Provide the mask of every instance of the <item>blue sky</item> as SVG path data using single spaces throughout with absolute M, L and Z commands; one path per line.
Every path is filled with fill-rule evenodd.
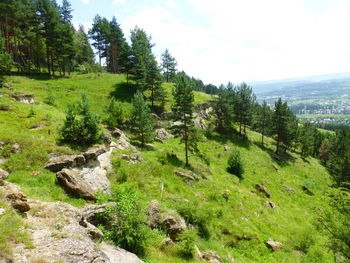
M 82 24 L 88 29 L 91 25 L 91 21 L 96 14 L 110 18 L 115 15 L 127 38 L 131 29 L 137 25 L 150 34 L 155 45 L 154 52 L 158 57 L 166 47 L 176 57 L 180 70 L 185 70 L 188 74 L 201 78 L 204 82 L 217 84 L 231 81 L 235 82 L 279 79 L 337 72 L 350 72 L 350 0 L 197 0 L 87 0 L 71 0 L 75 25 Z

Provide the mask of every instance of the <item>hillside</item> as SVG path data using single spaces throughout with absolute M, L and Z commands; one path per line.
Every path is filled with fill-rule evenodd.
M 270 137 L 266 141 L 266 148 L 260 147 L 260 134 L 248 131 L 249 142 L 233 134 L 222 136 L 214 132 L 203 132 L 199 147 L 204 158 L 190 156 L 191 168 L 187 169 L 184 164 L 184 150 L 177 137 L 154 143 L 147 148 L 114 149 L 111 158 L 112 168 L 107 175 L 113 192 L 132 192 L 136 196 L 143 215 L 148 211 L 151 200 L 157 200 L 160 206 L 160 218 L 171 216 L 180 221 L 185 220 L 184 228 L 189 229 L 193 242 L 202 253 L 213 251 L 221 258 L 214 262 L 291 262 L 333 262 L 333 255 L 325 248 L 326 238 L 318 231 L 316 222 L 317 208 L 326 206 L 323 194 L 328 190 L 331 180 L 327 171 L 315 158 L 302 159 L 298 153 L 292 152 L 285 159 L 274 155 L 274 141 Z M 58 143 L 58 128 L 62 125 L 67 105 L 78 100 L 83 92 L 89 98 L 92 110 L 101 115 L 111 95 L 123 102 L 126 110 L 130 111 L 130 102 L 133 92 L 132 85 L 127 85 L 125 75 L 103 74 L 73 75 L 66 78 L 47 79 L 39 77 L 7 76 L 6 81 L 11 87 L 0 89 L 0 141 L 5 142 L 0 151 L 1 168 L 9 172 L 8 182 L 18 185 L 27 197 L 32 208 L 27 212 L 29 217 L 21 216 L 10 207 L 4 196 L 8 188 L 0 187 L 0 207 L 6 210 L 0 217 L 0 256 L 15 257 L 22 242 L 25 246 L 26 254 L 31 255 L 41 247 L 36 236 L 41 227 L 52 224 L 52 228 L 45 228 L 46 233 L 56 242 L 68 240 L 66 232 L 77 225 L 69 214 L 79 213 L 79 209 L 93 202 L 69 196 L 56 182 L 56 174 L 43 168 L 52 156 L 76 154 L 87 149 L 80 147 L 73 148 Z M 147 228 L 146 250 L 140 257 L 146 262 L 204 262 L 198 259 L 184 259 L 178 254 L 185 242 L 164 245 L 163 240 L 168 236 L 162 227 Z M 245 166 L 244 178 L 240 179 L 226 171 L 230 149 L 240 149 Z M 34 94 L 34 105 L 14 101 L 13 94 Z M 264 244 L 270 239 L 283 243 L 283 248 L 274 252 Z M 198 105 L 212 99 L 209 95 L 196 92 L 194 103 Z M 131 144 L 138 146 L 131 133 L 123 129 Z M 256 184 L 264 186 L 271 196 L 269 197 L 257 189 Z M 170 122 L 159 120 L 159 126 L 168 129 Z M 68 237 L 75 240 L 89 239 L 89 236 L 77 237 L 73 235 Z M 135 152 L 140 152 L 136 162 L 129 162 Z M 171 84 L 166 83 L 167 92 L 171 95 Z M 55 201 L 64 202 L 74 206 L 61 205 Z M 38 258 L 35 262 L 53 262 Z M 50 211 L 58 217 L 51 220 Z M 165 108 L 170 110 L 171 98 Z M 108 198 L 101 195 L 99 203 Z M 121 137 L 112 139 L 119 144 Z M 113 250 L 102 246 L 104 252 Z M 188 177 L 179 176 L 179 171 Z M 13 149 L 15 143 L 20 149 Z M 57 223 L 61 215 L 63 219 Z

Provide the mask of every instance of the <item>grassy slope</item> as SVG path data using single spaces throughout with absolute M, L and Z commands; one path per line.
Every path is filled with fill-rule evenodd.
M 199 158 L 191 156 L 191 163 L 194 171 L 207 177 L 189 186 L 173 174 L 173 169 L 183 166 L 183 147 L 176 138 L 163 143 L 155 143 L 155 150 L 142 151 L 145 162 L 133 165 L 121 161 L 119 165 L 111 175 L 112 184 L 133 184 L 140 195 L 144 208 L 151 199 L 161 200 L 162 210 L 167 211 L 188 204 L 207 220 L 211 236 L 208 240 L 199 238 L 196 242 L 201 251 L 214 250 L 221 256 L 231 255 L 239 262 L 310 262 L 318 258 L 315 262 L 333 262 L 327 251 L 323 247 L 325 241 L 313 225 L 315 221 L 314 207 L 323 205 L 322 195 L 327 189 L 329 183 L 329 176 L 324 168 L 314 159 L 303 160 L 295 153 L 288 162 L 276 162 L 272 155 L 273 143 L 270 139 L 266 150 L 259 147 L 259 135 L 253 132 L 249 134 L 251 142 L 243 142 L 234 137 L 224 139 L 215 134 L 200 144 L 201 150 L 210 161 L 209 167 Z M 10 155 L 3 167 L 13 172 L 8 180 L 19 184 L 28 196 L 50 201 L 61 200 L 77 205 L 83 205 L 84 201 L 70 198 L 55 183 L 55 175 L 42 169 L 44 163 L 48 160 L 50 152 L 73 153 L 74 150 L 56 144 L 58 127 L 62 124 L 66 105 L 77 100 L 82 92 L 89 97 L 93 111 L 101 114 L 111 94 L 126 102 L 125 106 L 129 108 L 130 92 L 124 83 L 125 79 L 123 75 L 97 74 L 88 74 L 50 80 L 13 76 L 8 78 L 8 82 L 12 84 L 15 92 L 24 93 L 32 93 L 36 95 L 36 104 L 13 103 L 6 95 L 0 98 L 0 103 L 10 103 L 14 108 L 8 112 L 0 111 L 0 141 L 19 142 L 23 149 L 18 153 Z M 146 256 L 147 262 L 184 262 L 175 255 L 178 247 L 162 250 L 160 243 L 165 234 L 155 231 Z M 224 151 L 224 145 L 240 148 L 245 164 L 246 170 L 242 181 L 225 172 L 228 153 Z M 276 204 L 277 209 L 269 209 L 266 204 L 267 199 L 254 191 L 255 183 L 263 183 L 271 193 L 270 200 Z M 285 249 L 276 253 L 271 253 L 264 244 L 269 237 L 285 244 Z M 180 161 L 169 160 L 165 165 L 160 164 L 159 159 L 164 159 L 166 151 L 174 153 L 179 157 Z M 50 92 L 54 94 L 57 107 L 49 106 L 43 102 Z M 211 97 L 196 92 L 196 103 L 207 100 Z M 39 123 L 46 124 L 44 128 L 29 131 L 28 126 Z M 294 252 L 311 243 L 310 249 L 305 249 L 306 257 Z M 300 188 L 307 185 L 315 195 L 308 195 Z M 297 193 L 292 194 L 283 190 L 283 186 L 293 187 Z M 226 189 L 231 194 L 227 202 L 221 195 Z M 41 175 L 29 177 L 30 173 L 37 170 L 42 171 Z M 34 117 L 27 117 L 32 108 L 35 113 Z M 170 94 L 171 85 L 166 83 L 166 87 Z M 120 178 L 125 178 L 126 174 L 127 181 L 123 183 Z M 277 172 L 273 165 L 279 167 Z M 170 108 L 170 102 L 165 107 Z

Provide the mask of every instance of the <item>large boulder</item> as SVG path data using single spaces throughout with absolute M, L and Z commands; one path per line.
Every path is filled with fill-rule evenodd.
M 116 246 L 108 244 L 103 242 L 99 247 L 102 252 L 108 257 L 110 263 L 144 263 L 143 261 L 139 259 L 136 255 Z
M 164 218 L 160 220 L 160 227 L 168 234 L 171 239 L 175 241 L 178 240 L 179 236 L 180 232 L 181 233 L 188 228 L 187 227 L 186 224 L 182 218 L 178 219 L 175 217 L 171 215 L 168 215 L 164 217 Z
M 85 157 L 82 155 L 61 155 L 63 156 L 52 157 L 49 162 L 49 163 L 46 164 L 44 168 L 53 172 L 57 172 L 60 171 L 65 168 L 70 168 L 83 165 L 86 161 Z
M 12 98 L 13 97 L 15 101 L 24 103 L 29 104 L 34 104 L 34 100 L 35 96 L 32 94 L 12 94 Z
M 256 187 L 254 188 L 263 194 L 268 198 L 272 197 L 271 196 L 268 190 L 264 186 L 260 184 L 256 184 L 255 186 Z
M 102 146 L 95 147 L 83 153 L 84 158 L 85 156 L 86 162 L 93 160 L 97 160 L 98 156 L 106 152 L 107 150 L 105 146 L 101 145 Z
M 96 200 L 96 198 L 93 194 L 93 190 L 92 189 L 75 171 L 67 169 L 64 169 L 59 172 L 56 175 L 58 183 L 64 188 L 66 192 L 72 195 L 77 197 L 82 198 L 89 200 Z
M 282 249 L 284 247 L 283 244 L 272 239 L 268 239 L 270 240 L 266 241 L 266 243 L 265 243 L 267 247 L 268 247 L 274 252 L 275 252 Z
M 5 180 L 8 178 L 9 174 L 8 172 L 2 169 L 0 169 L 0 179 Z
M 152 200 L 149 204 L 146 211 L 147 219 L 148 217 L 150 227 L 153 228 L 157 228 L 159 223 L 160 217 L 160 205 L 158 201 L 156 200 Z
M 163 128 L 160 128 L 155 130 L 155 139 L 158 141 L 162 142 L 169 139 L 174 137 L 173 135 L 168 132 Z

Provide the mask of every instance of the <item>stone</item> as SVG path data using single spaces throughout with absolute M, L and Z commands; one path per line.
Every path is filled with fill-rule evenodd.
M 11 151 L 12 153 L 16 153 L 20 151 L 20 145 L 18 143 L 14 143 L 12 146 Z
M 111 133 L 111 134 L 113 137 L 118 139 L 119 138 L 123 135 L 124 135 L 124 132 L 121 130 L 117 128 L 115 128 Z
M 177 175 L 184 178 L 191 180 L 199 180 L 198 176 L 191 172 L 184 172 L 179 170 L 175 170 L 175 175 Z
M 102 145 L 102 146 L 95 147 L 83 153 L 84 158 L 85 156 L 86 162 L 93 160 L 97 160 L 97 157 L 102 154 L 106 152 L 106 148 Z
M 0 168 L 0 179 L 6 180 L 9 176 L 9 173 L 6 171 Z
M 44 168 L 53 172 L 56 172 L 60 171 L 65 168 L 70 168 L 83 165 L 86 161 L 85 157 L 82 155 L 64 155 L 60 156 L 54 157 L 50 159 L 49 163 L 46 164 Z
M 266 204 L 269 208 L 274 209 L 276 208 L 276 206 L 273 202 L 269 201 L 267 201 Z
M 168 247 L 173 247 L 175 244 L 171 238 L 167 237 L 168 238 L 163 239 L 161 244 L 163 245 L 161 246 Z
M 141 153 L 137 151 L 134 152 L 130 155 L 123 154 L 121 157 L 121 159 L 122 159 L 128 162 L 128 163 L 132 163 L 133 164 L 138 163 L 144 161 L 142 157 L 141 158 Z
M 222 197 L 226 200 L 224 201 L 228 201 L 231 194 L 229 190 L 227 188 L 226 190 L 222 192 Z
M 226 255 L 225 258 L 226 258 L 228 262 L 235 263 L 235 259 L 230 255 Z
M 93 191 L 89 185 L 79 177 L 79 176 L 75 171 L 71 170 L 65 168 L 56 174 L 56 177 L 58 181 L 58 184 L 63 187 L 66 192 L 74 196 L 82 198 L 89 200 L 96 200 L 96 197 L 93 195 Z
M 202 254 L 202 258 L 206 261 L 213 263 L 222 263 L 223 261 L 220 256 L 219 257 L 215 251 L 208 251 L 203 253 Z
M 272 165 L 275 170 L 278 171 L 280 169 L 274 164 Z
M 178 240 L 179 234 L 183 232 L 183 231 L 187 229 L 187 227 L 183 219 L 177 219 L 173 216 L 171 215 L 167 215 L 166 217 L 161 220 L 160 221 L 160 225 L 163 230 L 168 234 L 170 238 L 174 241 Z
M 106 262 L 113 263 L 144 263 L 143 261 L 139 259 L 136 255 L 116 246 L 108 244 L 103 242 L 100 247 L 99 247 L 104 254 L 108 257 L 109 261 Z M 95 263 L 95 260 L 91 262 Z
M 1 217 L 4 213 L 5 215 L 6 210 L 4 208 L 0 208 L 0 215 Z
M 35 96 L 32 94 L 12 94 L 12 98 L 13 97 L 15 101 L 20 102 L 27 104 L 34 104 L 34 100 Z
M 5 160 L 4 159 L 0 159 L 0 165 L 4 164 L 5 162 Z
M 174 137 L 173 135 L 168 132 L 163 128 L 160 128 L 155 130 L 155 140 L 162 142 L 169 139 Z
M 9 105 L 0 104 L 0 111 L 9 111 L 12 107 Z
M 13 208 L 14 208 L 20 212 L 24 213 L 30 210 L 30 207 L 27 201 L 27 200 L 26 196 L 19 192 L 14 192 L 16 193 L 11 193 L 6 196 L 6 197 L 10 202 Z
M 231 149 L 231 147 L 227 145 L 225 145 L 224 148 L 225 151 L 230 151 Z
M 111 134 L 107 133 L 105 134 L 104 135 L 104 143 L 107 147 L 108 146 L 112 143 L 112 138 Z
M 5 83 L 1 86 L 4 88 L 11 89 L 12 87 L 10 84 L 6 83 Z
M 287 186 L 283 186 L 283 189 L 287 192 L 291 193 L 295 193 L 295 189 Z
M 255 190 L 256 189 L 260 192 L 264 194 L 267 198 L 270 198 L 271 196 L 269 192 L 264 186 L 260 184 L 256 184 L 255 186 Z
M 152 200 L 148 205 L 146 212 L 147 217 L 149 221 L 149 225 L 152 229 L 158 227 L 160 218 L 160 205 L 158 201 L 156 200 Z
M 0 255 L 0 263 L 13 263 L 14 261 L 4 256 Z
M 29 129 L 38 129 L 46 127 L 45 126 L 45 125 L 41 123 L 36 123 L 38 124 L 32 124 L 32 125 L 27 128 Z
M 265 243 L 267 247 L 268 247 L 274 252 L 275 252 L 282 249 L 284 247 L 282 243 L 276 241 L 270 238 L 267 242 L 266 240 L 266 243 Z
M 2 141 L 0 141 L 0 149 L 2 149 L 5 145 L 6 143 Z
M 2 179 L 0 179 L 0 186 L 4 186 L 5 185 L 5 181 Z

